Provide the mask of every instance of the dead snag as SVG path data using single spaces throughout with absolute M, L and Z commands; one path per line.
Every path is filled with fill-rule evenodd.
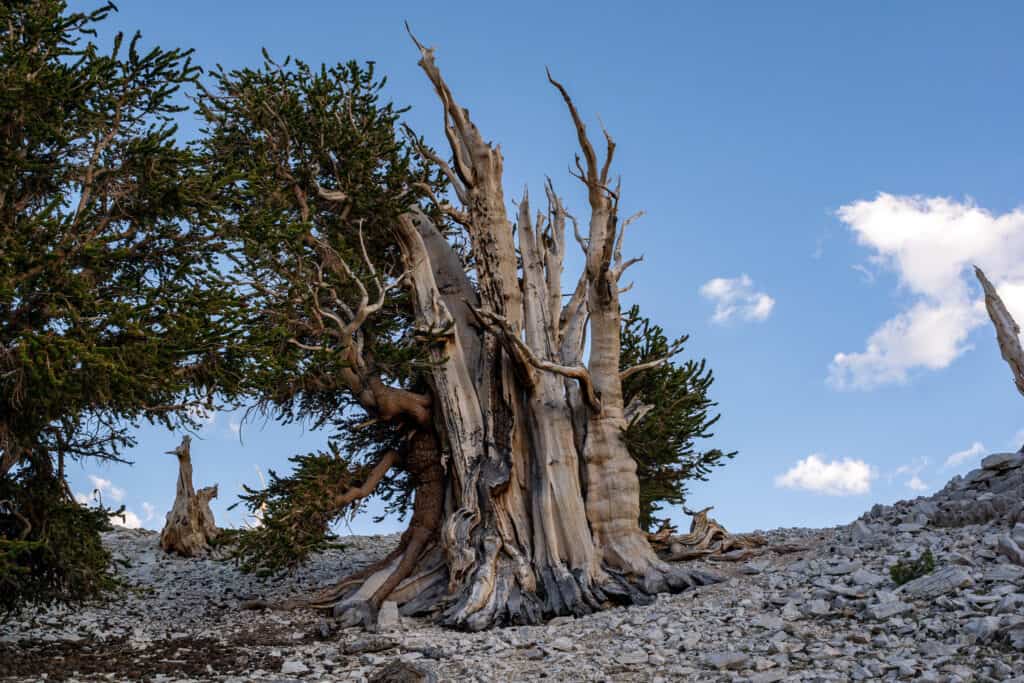
M 179 473 L 175 500 L 171 511 L 167 513 L 165 525 L 160 536 L 160 546 L 164 551 L 188 557 L 194 557 L 208 551 L 209 543 L 219 534 L 209 502 L 218 495 L 217 485 L 203 488 L 196 492 L 193 485 L 190 445 L 191 437 L 185 435 L 179 447 L 166 453 L 177 455 L 179 463 Z

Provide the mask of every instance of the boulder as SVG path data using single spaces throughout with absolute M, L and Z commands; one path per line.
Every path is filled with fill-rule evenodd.
M 988 456 L 981 461 L 982 469 L 987 470 L 1007 470 L 1021 467 L 1024 463 L 1024 453 L 996 453 Z
M 952 566 L 943 568 L 905 583 L 897 590 L 907 596 L 919 599 L 931 599 L 973 585 L 974 582 L 969 573 L 960 566 Z
M 1024 550 L 1018 545 L 1010 534 L 1003 534 L 998 538 L 997 545 L 997 551 L 1016 565 L 1024 566 Z

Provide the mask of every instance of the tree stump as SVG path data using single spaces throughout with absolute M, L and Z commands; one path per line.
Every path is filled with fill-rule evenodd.
M 179 447 L 166 453 L 177 455 L 179 463 L 179 473 L 175 500 L 171 511 L 167 513 L 165 525 L 160 535 L 160 546 L 164 551 L 192 558 L 209 550 L 209 543 L 219 534 L 209 502 L 218 495 L 218 485 L 202 488 L 197 492 L 193 485 L 193 473 L 190 452 L 191 437 L 185 435 Z

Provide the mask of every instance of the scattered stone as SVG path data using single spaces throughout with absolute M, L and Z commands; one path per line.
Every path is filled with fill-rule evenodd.
M 282 674 L 294 675 L 305 674 L 311 669 L 299 660 L 287 660 L 282 663 L 280 670 Z
M 898 601 L 888 601 L 870 605 L 865 609 L 869 617 L 876 620 L 885 620 L 912 610 L 914 608 L 909 604 Z
M 887 579 L 881 575 L 865 569 L 861 568 L 855 571 L 850 575 L 850 579 L 855 585 L 873 587 L 886 583 Z
M 988 456 L 983 459 L 981 465 L 984 470 L 1007 470 L 1020 467 L 1024 464 L 1024 454 L 1020 453 L 997 453 Z
M 319 640 L 328 640 L 332 634 L 332 629 L 328 621 L 321 619 L 317 624 L 315 635 Z
M 740 670 L 748 667 L 750 660 L 749 655 L 741 652 L 720 652 L 708 654 L 705 660 L 711 667 L 719 669 Z
M 342 652 L 347 655 L 357 655 L 381 652 L 395 648 L 397 644 L 393 639 L 379 636 L 372 636 L 370 637 L 361 637 L 341 645 Z
M 1021 548 L 1010 534 L 1004 534 L 999 537 L 997 544 L 997 549 L 999 553 L 1015 564 L 1024 566 L 1024 549 Z
M 769 631 L 782 631 L 785 623 L 783 619 L 772 614 L 762 614 L 751 620 L 751 624 L 756 627 L 762 628 Z
M 832 576 L 837 576 L 849 574 L 856 570 L 861 568 L 861 563 L 854 561 L 844 560 L 827 566 L 823 569 L 823 573 Z
M 851 535 L 856 541 L 863 542 L 869 541 L 873 539 L 874 535 L 870 528 L 866 523 L 861 520 L 856 520 L 851 527 Z
M 392 601 L 384 601 L 379 609 L 377 617 L 377 628 L 381 631 L 388 631 L 397 629 L 401 627 L 401 618 L 399 614 L 397 603 Z
M 973 579 L 964 569 L 958 566 L 942 568 L 901 585 L 897 590 L 908 596 L 919 599 L 926 599 L 933 598 L 973 585 Z
M 690 562 L 687 570 L 730 574 L 728 582 L 658 597 L 652 605 L 609 609 L 585 616 L 555 618 L 545 625 L 502 628 L 478 633 L 447 630 L 417 616 L 400 616 L 389 604 L 371 612 L 364 603 L 347 603 L 334 621 L 310 610 L 278 610 L 276 606 L 380 561 L 393 550 L 400 536 L 345 538 L 345 548 L 316 554 L 294 574 L 271 581 L 241 573 L 232 563 L 165 557 L 153 532 L 121 529 L 103 534 L 118 577 L 141 590 L 124 592 L 108 604 L 44 609 L 10 617 L 0 629 L 0 678 L 17 683 L 49 679 L 89 682 L 221 680 L 233 683 L 314 680 L 362 681 L 597 680 L 867 681 L 909 679 L 924 681 L 1008 680 L 1024 671 L 1024 566 L 1012 562 L 1024 539 L 1024 467 L 1000 465 L 953 481 L 932 496 L 874 508 L 851 525 L 829 529 L 783 529 L 760 532 L 767 544 L 735 565 Z M 889 568 L 903 557 L 917 557 L 930 548 L 938 569 L 897 589 L 889 577 Z M 239 610 L 241 602 L 259 600 L 260 610 Z M 200 662 L 193 670 L 178 669 L 185 662 Z
M 567 652 L 573 651 L 575 649 L 572 639 L 565 637 L 560 637 L 551 642 L 551 647 L 556 650 Z
M 999 617 L 980 617 L 982 618 L 973 619 L 967 622 L 964 627 L 964 631 L 972 635 L 978 640 L 984 642 L 990 640 L 999 630 Z
M 828 603 L 823 599 L 816 599 L 809 602 L 805 607 L 805 612 L 810 615 L 817 616 L 823 616 L 829 613 L 831 609 Z
M 621 653 L 616 656 L 616 661 L 621 664 L 630 665 L 636 665 L 647 664 L 649 656 L 646 652 L 639 650 Z
M 398 660 L 393 660 L 375 673 L 369 679 L 369 683 L 438 683 L 439 679 L 433 669 L 423 663 Z

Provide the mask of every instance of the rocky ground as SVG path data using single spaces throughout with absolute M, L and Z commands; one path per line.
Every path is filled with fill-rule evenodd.
M 8 680 L 424 681 L 661 681 L 694 680 L 750 681 L 817 680 L 1024 681 L 1024 454 L 987 457 L 984 466 L 963 478 L 957 477 L 935 496 L 873 509 L 851 525 L 828 529 L 784 529 L 767 532 L 769 549 L 743 562 L 695 562 L 695 568 L 719 574 L 725 581 L 684 594 L 661 596 L 653 606 L 614 609 L 580 619 L 561 617 L 543 626 L 510 628 L 475 634 L 447 631 L 422 621 L 386 615 L 376 634 L 359 628 L 341 629 L 312 612 L 242 609 L 254 599 L 277 600 L 327 583 L 384 555 L 398 541 L 396 536 L 351 538 L 346 549 L 323 553 L 295 576 L 268 581 L 241 574 L 230 563 L 213 559 L 183 560 L 162 555 L 153 532 L 119 529 L 104 539 L 123 566 L 117 571 L 134 587 L 105 605 L 27 613 L 0 625 L 0 676 Z M 936 558 L 933 572 L 899 587 L 890 579 L 890 566 L 928 551 Z

